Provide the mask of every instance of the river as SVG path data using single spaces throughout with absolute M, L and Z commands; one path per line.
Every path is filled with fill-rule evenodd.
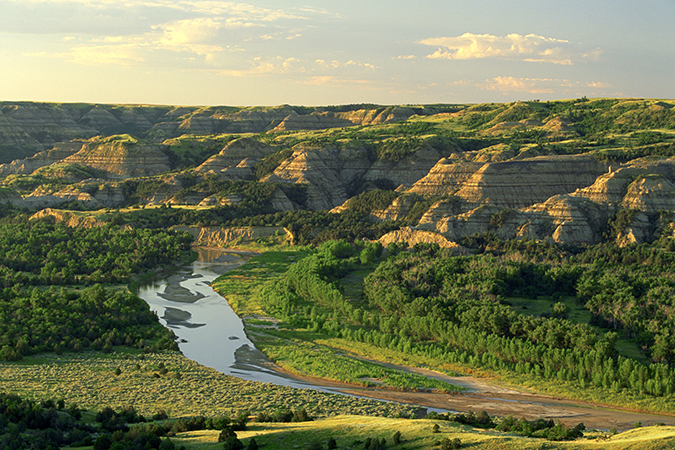
M 209 284 L 219 276 L 242 265 L 250 258 L 251 254 L 206 248 L 196 248 L 199 257 L 193 264 L 184 267 L 166 279 L 156 280 L 142 285 L 139 289 L 138 295 L 149 304 L 150 308 L 157 313 L 162 324 L 172 329 L 179 339 L 179 348 L 186 357 L 226 374 L 246 380 L 266 382 L 299 388 L 310 388 L 328 392 L 338 392 L 333 389 L 304 382 L 288 376 L 284 376 L 270 368 L 271 363 L 262 352 L 258 351 L 245 334 L 243 323 L 223 297 L 217 294 Z
M 635 421 L 645 424 L 664 423 L 675 427 L 675 417 L 631 412 L 580 402 L 559 399 L 507 389 L 472 377 L 448 377 L 429 370 L 394 366 L 398 370 L 415 372 L 467 387 L 467 395 L 450 395 L 439 393 L 411 392 L 342 386 L 337 383 L 316 384 L 284 375 L 270 368 L 272 364 L 245 335 L 243 323 L 226 301 L 210 287 L 210 283 L 219 276 L 242 265 L 252 254 L 221 250 L 198 248 L 198 259 L 192 264 L 181 269 L 166 279 L 150 282 L 140 287 L 138 294 L 160 318 L 161 323 L 173 330 L 178 337 L 180 350 L 186 357 L 224 373 L 246 380 L 265 382 L 294 387 L 422 405 L 437 412 L 452 411 L 484 410 L 493 415 L 513 415 L 530 419 L 542 417 L 552 418 L 574 425 L 581 420 L 589 427 L 605 429 L 611 428 L 629 429 Z

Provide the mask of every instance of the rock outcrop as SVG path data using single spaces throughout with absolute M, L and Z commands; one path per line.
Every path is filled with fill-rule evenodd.
M 330 209 L 344 203 L 347 199 L 347 187 L 363 175 L 370 165 L 365 149 L 356 149 L 348 147 L 336 146 L 322 148 L 310 145 L 297 145 L 292 156 L 282 163 L 270 176 L 266 177 L 263 181 L 272 182 L 302 183 L 307 184 L 308 206 L 312 209 Z
M 399 161 L 392 161 L 384 159 L 378 159 L 370 166 L 363 177 L 365 181 L 389 180 L 398 186 L 402 186 L 408 189 L 421 179 L 427 175 L 440 159 L 440 155 L 437 150 L 425 143 L 411 154 Z
M 477 163 L 459 159 L 442 158 L 431 168 L 427 175 L 416 182 L 410 190 L 410 192 L 428 196 L 438 196 L 452 194 L 475 173 L 484 165 L 481 163 Z
M 161 146 L 146 143 L 127 135 L 121 135 L 108 138 L 93 138 L 84 145 L 80 151 L 62 161 L 71 164 L 78 164 L 106 172 L 113 178 L 123 178 L 155 175 L 170 171 L 169 159 L 163 152 Z
M 249 179 L 252 175 L 252 170 L 259 161 L 266 156 L 277 151 L 276 148 L 251 138 L 242 138 L 229 142 L 218 154 L 211 157 L 194 170 L 198 173 L 205 174 L 213 174 L 222 179 L 237 180 L 242 180 Z
M 354 126 L 355 124 L 349 120 L 338 117 L 334 112 L 325 112 L 317 113 L 315 112 L 307 115 L 298 115 L 297 113 L 287 116 L 279 125 L 275 127 L 273 131 L 311 130 L 318 130 L 330 128 L 336 128 L 341 127 Z
M 620 206 L 625 208 L 636 209 L 647 212 L 654 212 L 662 210 L 671 210 L 675 208 L 675 200 L 671 195 L 675 178 L 675 158 L 667 158 L 669 159 L 636 161 L 618 167 L 612 166 L 608 172 L 598 177 L 593 184 L 585 188 L 577 190 L 573 195 L 586 198 L 596 203 L 615 209 Z
M 394 200 L 391 205 L 384 210 L 375 212 L 374 214 L 378 219 L 386 221 L 389 220 L 393 221 L 405 219 L 412 210 L 415 205 L 421 198 L 415 194 L 407 194 L 402 195 Z
M 91 194 L 76 187 L 73 186 L 58 190 L 41 187 L 35 190 L 29 195 L 20 200 L 15 206 L 19 206 L 32 209 L 47 208 L 53 207 L 68 202 L 77 201 L 86 207 L 97 208 L 101 204 Z
M 13 161 L 10 163 L 0 165 L 0 176 L 5 176 L 11 174 L 30 174 L 39 169 L 57 163 L 81 150 L 84 144 L 83 142 L 57 143 L 53 149 L 40 152 L 33 156 L 28 158 Z
M 234 228 L 175 226 L 173 229 L 190 233 L 194 238 L 195 245 L 225 248 L 247 243 L 255 242 L 260 239 L 278 238 L 280 237 L 292 242 L 293 236 L 290 231 L 282 227 L 242 227 Z
M 60 223 L 70 227 L 87 228 L 99 227 L 107 224 L 107 222 L 99 220 L 91 216 L 86 216 L 81 213 L 70 211 L 66 211 L 50 208 L 46 208 L 30 216 L 30 220 L 34 220 L 47 217 L 51 217 L 55 219 L 56 223 Z
M 390 232 L 381 237 L 378 241 L 385 247 L 392 243 L 400 244 L 405 243 L 408 248 L 420 243 L 431 244 L 437 244 L 442 248 L 448 248 L 453 249 L 453 253 L 457 255 L 465 253 L 465 248 L 449 240 L 440 234 L 429 231 L 417 230 L 409 228 L 402 228 L 402 229 Z
M 516 209 L 542 202 L 555 195 L 566 194 L 593 184 L 598 176 L 607 172 L 607 166 L 587 156 L 550 156 L 521 160 L 486 164 L 467 180 L 455 194 L 469 203 L 476 205 L 487 203 L 502 208 Z

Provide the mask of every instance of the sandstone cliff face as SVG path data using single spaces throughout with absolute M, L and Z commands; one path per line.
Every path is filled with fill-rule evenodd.
M 294 108 L 288 105 L 266 108 L 219 108 L 105 105 L 76 105 L 21 102 L 1 102 L 0 107 L 0 147 L 9 148 L 22 157 L 32 155 L 40 151 L 51 148 L 58 142 L 65 142 L 75 139 L 88 139 L 97 135 L 129 134 L 142 137 L 158 143 L 184 134 L 245 133 L 258 133 L 274 130 L 312 130 L 339 127 L 385 123 L 406 120 L 415 113 L 410 109 L 401 107 L 375 107 L 358 111 L 338 112 L 317 110 L 307 114 L 300 108 Z M 11 158 L 6 160 L 0 162 L 11 162 Z
M 235 246 L 241 244 L 250 243 L 262 239 L 280 236 L 292 242 L 293 236 L 290 231 L 282 227 L 243 227 L 235 228 L 213 227 L 201 227 L 177 226 L 172 229 L 190 233 L 194 238 L 194 245 L 226 248 Z
M 386 179 L 392 181 L 395 185 L 404 187 L 407 189 L 411 187 L 418 181 L 427 175 L 440 159 L 440 154 L 433 148 L 427 144 L 424 144 L 410 155 L 397 162 L 381 159 L 375 161 L 368 169 L 363 178 L 367 181 L 374 181 L 380 179 Z
M 123 128 L 122 122 L 115 117 L 109 110 L 102 106 L 96 106 L 80 118 L 79 122 L 90 128 L 97 130 L 111 129 L 120 130 Z
M 647 174 L 639 177 L 629 184 L 626 194 L 621 203 L 622 208 L 638 210 L 644 212 L 670 211 L 675 209 L 675 184 L 662 175 L 656 174 Z
M 453 249 L 453 254 L 458 255 L 465 253 L 466 249 L 456 243 L 449 240 L 440 234 L 428 231 L 418 230 L 407 228 L 403 228 L 386 234 L 379 239 L 379 242 L 385 247 L 391 243 L 401 244 L 402 243 L 406 243 L 409 248 L 419 243 L 432 244 L 437 244 L 442 248 L 448 248 Z
M 101 207 L 115 207 L 121 205 L 127 200 L 123 186 L 120 183 L 112 182 L 100 185 L 97 191 L 92 194 L 92 197 L 98 202 Z
M 379 220 L 392 220 L 390 221 L 403 220 L 410 212 L 419 199 L 419 196 L 412 194 L 404 194 L 393 201 L 391 205 L 384 210 L 373 213 Z
M 263 180 L 269 182 L 283 182 L 308 184 L 308 206 L 312 209 L 330 209 L 343 203 L 347 200 L 346 186 L 353 181 L 358 174 L 363 172 L 369 167 L 366 153 L 337 147 L 321 148 L 300 145 L 296 147 L 292 156 L 281 164 L 272 174 Z
M 484 165 L 480 163 L 471 162 L 460 159 L 442 158 L 431 168 L 427 175 L 416 182 L 409 191 L 415 193 L 422 195 L 433 196 L 448 195 L 455 191 Z
M 279 107 L 262 109 L 257 108 L 240 111 L 232 114 L 222 115 L 222 119 L 227 121 L 226 131 L 232 133 L 257 133 L 267 131 L 272 129 L 279 125 L 283 120 L 289 116 L 298 114 L 290 105 L 283 105 Z
M 11 174 L 30 174 L 39 169 L 57 163 L 81 150 L 83 146 L 83 142 L 57 143 L 53 149 L 40 152 L 33 156 L 25 159 L 16 160 L 9 163 L 0 165 L 0 176 L 5 176 Z
M 411 109 L 399 107 L 389 107 L 382 109 L 363 109 L 355 111 L 345 112 L 333 112 L 331 111 L 315 112 L 305 115 L 299 115 L 295 111 L 284 118 L 282 122 L 272 130 L 274 131 L 307 130 L 315 130 L 362 125 L 368 125 L 388 123 L 393 122 L 404 121 L 411 117 L 414 113 Z
M 161 187 L 151 194 L 152 195 L 144 200 L 150 205 L 159 205 L 169 203 L 180 203 L 179 201 L 171 201 L 184 187 L 180 178 L 175 175 L 164 180 L 164 182 Z
M 489 203 L 499 207 L 517 209 L 541 202 L 553 196 L 573 192 L 577 189 L 591 185 L 600 174 L 607 172 L 607 166 L 585 156 L 557 156 L 553 157 L 539 157 L 530 159 L 486 164 L 467 180 L 457 192 L 457 196 L 474 205 Z
M 612 166 L 608 172 L 598 177 L 594 183 L 586 188 L 577 190 L 574 195 L 586 198 L 600 204 L 613 208 L 620 206 L 647 212 L 655 212 L 661 210 L 671 210 L 675 207 L 675 203 L 670 195 L 675 179 L 675 158 L 667 158 L 669 159 L 636 161 L 619 167 Z
M 53 217 L 56 221 L 56 223 L 61 223 L 69 227 L 90 228 L 103 226 L 107 224 L 105 221 L 98 220 L 90 216 L 81 216 L 80 214 L 69 211 L 64 211 L 50 208 L 46 208 L 34 214 L 29 218 L 32 220 L 47 217 Z
M 86 143 L 80 151 L 73 155 L 64 159 L 63 162 L 71 164 L 78 164 L 107 172 L 112 177 L 122 178 L 155 175 L 170 171 L 169 160 L 158 145 L 147 144 L 127 136 L 117 136 L 110 138 L 95 138 Z
M 252 170 L 258 161 L 277 150 L 273 147 L 251 138 L 242 138 L 230 142 L 218 154 L 213 156 L 194 170 L 198 173 L 205 174 L 214 174 L 223 179 L 236 180 L 244 180 L 252 177 Z
M 33 103 L 12 103 L 3 105 L 0 111 L 0 141 L 3 147 L 10 148 L 24 152 L 35 153 L 52 147 L 59 142 L 65 142 L 79 138 L 88 138 L 97 134 L 97 130 L 78 122 L 80 115 L 79 111 L 72 107 L 61 105 Z
M 609 210 L 601 205 L 587 199 L 571 195 L 559 195 L 551 198 L 544 202 L 522 210 L 530 220 L 526 227 L 520 230 L 518 235 L 541 239 L 545 239 L 550 235 L 552 240 L 559 243 L 578 245 L 582 243 L 594 243 L 601 237 L 599 233 L 603 228 L 611 214 Z M 546 223 L 549 227 L 541 226 Z
M 435 164 L 439 158 L 438 152 L 426 144 L 409 156 L 397 162 L 385 160 L 370 161 L 366 148 L 338 144 L 326 147 L 303 144 L 298 144 L 294 149 L 293 155 L 281 164 L 272 174 L 262 181 L 271 182 L 303 183 L 308 185 L 308 206 L 312 209 L 331 209 L 341 205 L 348 199 L 347 193 L 357 183 L 386 179 L 397 185 L 409 187 L 425 175 Z
M 91 194 L 74 186 L 70 186 L 66 188 L 58 190 L 54 190 L 47 188 L 38 188 L 29 195 L 14 203 L 17 206 L 34 209 L 54 207 L 65 202 L 77 201 L 86 207 L 97 208 L 101 204 Z
M 306 130 L 319 130 L 329 128 L 352 126 L 356 125 L 349 120 L 341 118 L 332 112 L 322 112 L 320 113 L 312 113 L 308 115 L 304 115 L 292 114 L 283 119 L 281 123 L 272 130 L 275 131 Z
M 501 238 L 514 233 L 513 230 L 505 224 L 503 226 L 493 229 L 491 226 L 491 218 L 502 210 L 494 205 L 482 205 L 482 206 L 461 214 L 440 217 L 434 222 L 431 221 L 434 214 L 437 214 L 438 209 L 426 213 L 420 222 L 419 228 L 434 230 L 440 233 L 449 239 L 455 241 L 459 241 L 462 237 L 491 231 L 496 232 Z

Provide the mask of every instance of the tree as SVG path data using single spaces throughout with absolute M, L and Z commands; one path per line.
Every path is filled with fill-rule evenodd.
M 400 431 L 396 431 L 394 434 L 392 439 L 394 444 L 399 444 L 401 441 L 401 433 Z
M 444 438 L 441 442 L 441 450 L 452 450 L 457 449 L 461 447 L 461 440 L 458 438 L 454 438 L 452 439 L 448 438 Z
M 558 318 L 567 318 L 569 314 L 570 309 L 569 306 L 562 302 L 558 302 L 552 305 L 552 311 L 554 316 Z
M 236 434 L 232 428 L 228 426 L 224 427 L 218 437 L 218 442 L 224 442 L 230 437 L 235 437 L 236 439 Z
M 224 443 L 223 450 L 240 450 L 244 448 L 244 446 L 239 439 L 235 436 L 229 436 L 225 439 Z

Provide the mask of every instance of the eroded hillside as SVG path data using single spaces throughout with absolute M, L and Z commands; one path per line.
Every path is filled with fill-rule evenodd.
M 675 101 L 582 98 L 578 100 L 546 102 L 518 102 L 509 104 L 392 106 L 356 105 L 316 108 L 284 106 L 262 108 L 0 103 L 0 173 L 3 178 L 2 202 L 36 211 L 45 208 L 101 209 L 133 206 L 176 205 L 225 211 L 228 218 L 272 213 L 276 211 L 329 210 L 337 214 L 352 212 L 369 215 L 372 221 L 393 221 L 406 228 L 406 241 L 460 242 L 463 237 L 492 232 L 502 238 L 530 238 L 577 245 L 613 239 L 622 244 L 649 241 L 675 229 Z

